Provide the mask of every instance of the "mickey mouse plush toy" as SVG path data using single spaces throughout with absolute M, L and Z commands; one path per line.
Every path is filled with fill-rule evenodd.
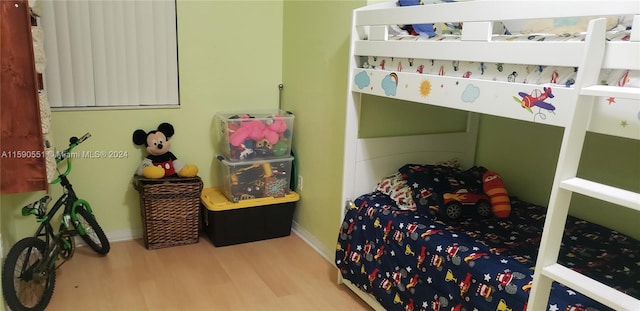
M 133 134 L 133 142 L 137 145 L 144 145 L 149 154 L 142 162 L 137 171 L 137 175 L 155 179 L 177 175 L 181 177 L 195 177 L 198 172 L 197 166 L 190 164 L 186 164 L 179 160 L 170 150 L 170 143 L 168 140 L 174 133 L 174 129 L 172 125 L 168 123 L 163 123 L 159 125 L 157 130 L 153 130 L 147 133 L 143 130 L 139 129 L 135 130 Z

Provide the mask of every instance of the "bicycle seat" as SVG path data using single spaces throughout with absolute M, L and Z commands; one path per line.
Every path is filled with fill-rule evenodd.
M 45 196 L 38 200 L 23 207 L 22 210 L 22 214 L 23 216 L 32 215 L 43 215 L 46 211 L 46 207 L 51 200 L 51 198 L 47 195 L 45 195 Z

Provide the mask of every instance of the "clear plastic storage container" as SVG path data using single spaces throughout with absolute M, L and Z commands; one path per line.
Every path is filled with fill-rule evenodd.
M 294 121 L 294 115 L 290 112 L 279 110 L 272 111 L 236 113 L 232 112 L 224 112 L 217 113 L 215 117 L 219 130 L 219 143 L 220 151 L 226 159 L 233 162 L 240 161 L 251 161 L 255 160 L 281 158 L 290 156 Z
M 235 202 L 242 200 L 266 197 L 282 197 L 289 193 L 290 189 L 291 172 L 293 157 L 271 159 L 269 160 L 246 161 L 236 162 L 229 161 L 220 155 L 218 158 L 221 164 L 222 190 L 225 195 L 230 201 Z

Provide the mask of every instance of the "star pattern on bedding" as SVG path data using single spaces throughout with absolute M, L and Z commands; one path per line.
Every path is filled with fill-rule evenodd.
M 421 305 L 424 310 L 446 310 L 463 307 L 467 310 L 522 310 L 531 286 L 536 251 L 530 245 L 536 245 L 544 222 L 544 208 L 512 200 L 514 207 L 512 214 L 508 219 L 461 220 L 457 222 L 447 223 L 395 207 L 388 196 L 373 192 L 355 201 L 358 208 L 349 209 L 340 230 L 336 252 L 336 264 L 344 277 L 366 292 L 375 294 L 379 302 L 388 310 L 403 310 Z M 559 261 L 562 265 L 588 273 L 597 273 L 590 276 L 604 283 L 618 284 L 618 288 L 638 297 L 639 269 L 628 268 L 640 266 L 640 242 L 581 220 L 569 217 Z M 553 283 L 548 310 L 566 310 L 577 306 L 602 311 L 608 308 L 588 300 L 575 290 Z M 632 260 L 611 269 L 611 264 L 621 259 L 623 254 L 631 256 Z M 348 230 L 352 222 L 364 230 Z M 367 208 L 379 205 L 372 211 Z

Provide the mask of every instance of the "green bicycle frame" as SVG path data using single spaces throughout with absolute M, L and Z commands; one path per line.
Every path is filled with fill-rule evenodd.
M 43 229 L 50 234 L 45 233 L 48 242 L 49 236 L 54 231 L 49 222 L 53 215 L 57 213 L 58 209 L 64 206 L 64 210 L 61 221 L 64 222 L 65 230 L 69 230 L 70 224 L 66 222 L 65 217 L 68 215 L 78 233 L 82 235 L 86 234 L 85 228 L 81 223 L 77 214 L 77 207 L 82 206 L 88 211 L 90 215 L 94 214 L 88 202 L 77 197 L 67 177 L 72 169 L 72 158 L 71 153 L 73 149 L 85 140 L 90 137 L 89 132 L 81 137 L 70 143 L 69 147 L 60 154 L 56 155 L 56 164 L 57 164 L 67 159 L 67 167 L 65 171 L 59 174 L 57 178 L 49 184 L 60 183 L 64 189 L 64 193 L 56 202 L 51 210 L 41 217 L 37 217 L 37 221 L 41 223 L 37 231 L 36 236 L 43 235 L 42 231 Z M 68 241 L 62 241 L 66 244 Z M 23 211 L 23 215 L 28 215 L 26 214 Z
M 91 208 L 89 204 L 86 200 L 80 199 L 76 199 L 72 205 L 70 216 L 71 216 L 71 220 L 76 224 L 76 228 L 79 234 L 84 235 L 86 234 L 84 227 L 80 222 L 76 211 L 77 207 L 82 205 L 89 213 L 89 214 L 93 216 L 93 213 Z

